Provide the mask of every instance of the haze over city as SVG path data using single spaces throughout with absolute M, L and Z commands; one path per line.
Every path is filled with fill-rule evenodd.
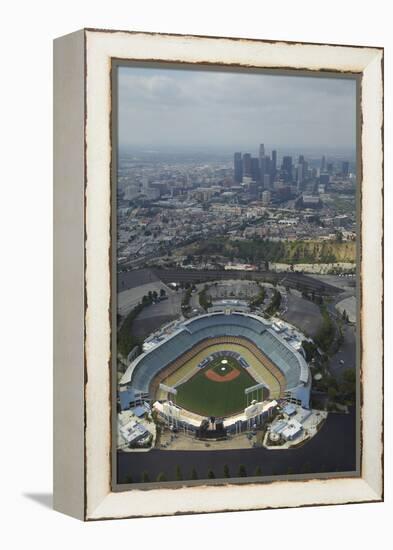
M 133 67 L 120 67 L 118 80 L 119 110 L 119 150 L 150 148 L 156 150 L 189 150 L 225 152 L 253 149 L 260 141 L 268 141 L 273 148 L 280 148 L 286 151 L 317 151 L 354 153 L 356 146 L 356 83 L 354 79 L 276 75 L 258 73 L 209 70 L 164 69 Z

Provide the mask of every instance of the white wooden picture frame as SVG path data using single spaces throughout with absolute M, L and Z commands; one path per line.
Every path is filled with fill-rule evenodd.
M 383 497 L 383 215 L 383 49 L 367 47 L 277 42 L 227 38 L 172 35 L 84 29 L 54 41 L 54 213 L 55 217 L 54 244 L 55 309 L 54 316 L 54 508 L 82 520 L 91 520 L 209 512 L 381 501 Z M 360 440 L 361 444 L 360 473 L 358 477 L 264 482 L 201 484 L 181 487 L 135 488 L 120 492 L 112 491 L 111 444 L 111 254 L 111 65 L 113 60 L 125 60 L 220 65 L 237 67 L 358 73 L 361 77 L 361 201 L 359 277 L 361 288 L 360 322 L 361 350 L 360 356 L 361 406 Z

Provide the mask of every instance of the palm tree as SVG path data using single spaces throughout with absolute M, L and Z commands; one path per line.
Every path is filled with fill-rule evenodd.
M 207 478 L 210 479 L 214 479 L 215 477 L 215 475 L 212 469 L 209 469 L 207 474 Z
M 183 478 L 180 466 L 178 464 L 176 467 L 176 480 L 182 480 Z
M 142 482 L 149 482 L 150 480 L 149 475 L 147 471 L 143 471 L 142 476 Z
M 247 474 L 245 466 L 242 463 L 239 467 L 239 469 L 238 473 L 239 477 L 247 477 Z
M 230 478 L 230 474 L 229 467 L 226 463 L 223 468 L 224 476 L 224 478 Z
M 157 482 L 162 482 L 166 481 L 166 477 L 164 473 L 162 472 L 160 472 L 157 476 Z

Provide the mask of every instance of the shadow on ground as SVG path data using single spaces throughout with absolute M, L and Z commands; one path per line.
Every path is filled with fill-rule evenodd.
M 52 510 L 53 504 L 53 494 L 51 493 L 24 493 L 23 495 L 24 497 L 34 501 L 46 508 L 51 508 Z

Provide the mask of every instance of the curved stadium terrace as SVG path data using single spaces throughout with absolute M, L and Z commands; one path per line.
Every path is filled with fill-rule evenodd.
M 121 385 L 130 385 L 137 390 L 150 395 L 152 399 L 157 397 L 159 384 L 165 380 L 168 384 L 175 386 L 194 374 L 206 357 L 221 350 L 232 351 L 241 355 L 250 368 L 250 373 L 257 382 L 263 382 L 269 388 L 270 398 L 291 398 L 301 403 L 303 407 L 309 408 L 311 381 L 309 368 L 302 354 L 297 351 L 282 337 L 273 330 L 270 325 L 261 318 L 251 314 L 234 312 L 228 313 L 219 312 L 198 316 L 182 323 L 174 333 L 158 342 L 154 348 L 138 356 L 129 366 L 121 380 Z

